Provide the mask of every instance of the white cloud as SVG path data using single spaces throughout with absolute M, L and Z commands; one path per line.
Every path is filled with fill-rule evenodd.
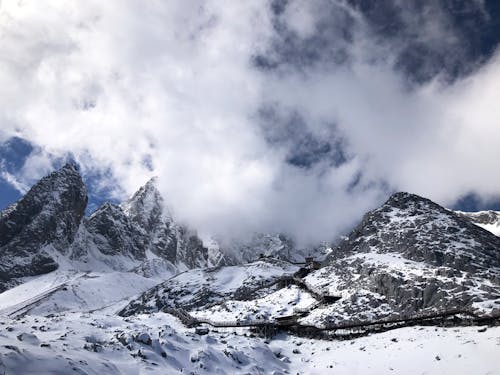
M 354 57 L 353 65 L 332 69 L 321 66 L 304 73 L 269 74 L 259 71 L 250 63 L 256 54 L 267 50 L 276 36 L 268 1 L 236 2 L 204 1 L 90 1 L 80 2 L 48 1 L 21 2 L 3 0 L 0 12 L 0 104 L 4 110 L 1 118 L 3 135 L 18 135 L 42 147 L 44 152 L 28 162 L 23 174 L 46 172 L 48 155 L 61 155 L 70 151 L 85 169 L 111 168 L 110 184 L 119 181 L 115 194 L 130 194 L 153 174 L 159 175 L 162 189 L 176 214 L 204 232 L 240 235 L 256 230 L 281 230 L 294 233 L 301 241 L 329 239 L 353 224 L 367 210 L 382 202 L 385 192 L 379 185 L 386 181 L 392 188 L 414 191 L 447 204 L 470 190 L 489 196 L 500 193 L 500 177 L 494 173 L 498 135 L 495 108 L 500 68 L 496 59 L 469 79 L 445 87 L 437 82 L 409 91 L 400 75 L 388 65 L 392 57 L 381 58 L 391 47 L 374 44 L 366 29 L 360 24 L 350 52 Z M 313 134 L 323 134 L 326 124 L 335 123 L 347 141 L 352 159 L 337 168 L 321 163 L 309 170 L 295 168 L 286 163 L 287 148 L 271 146 L 264 137 L 256 115 L 261 105 L 272 103 L 301 112 Z M 292 28 L 304 39 L 314 33 L 318 7 L 302 12 L 303 2 L 294 1 L 287 17 Z M 353 189 L 347 188 L 361 171 L 361 183 Z M 145 164 L 151 157 L 153 171 Z

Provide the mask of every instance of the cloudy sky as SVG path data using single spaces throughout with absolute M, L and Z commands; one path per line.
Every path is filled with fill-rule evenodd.
M 451 208 L 500 208 L 500 174 L 497 167 L 500 154 L 500 74 L 500 6 L 497 1 L 466 0 L 254 0 L 250 1 L 196 0 L 0 0 L 0 203 L 2 207 L 16 200 L 32 183 L 69 159 L 78 163 L 88 184 L 93 208 L 104 200 L 121 201 L 155 174 L 174 215 L 205 233 L 238 236 L 257 231 L 281 231 L 293 234 L 301 242 L 328 240 L 350 228 L 367 211 L 382 203 L 393 192 L 403 190 L 423 195 Z

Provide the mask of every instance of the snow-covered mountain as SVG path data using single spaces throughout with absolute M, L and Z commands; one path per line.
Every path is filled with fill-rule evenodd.
M 99 207 L 88 217 L 83 217 L 88 200 L 85 186 L 75 165 L 68 164 L 40 181 L 20 200 L 0 213 L 0 292 L 22 281 L 23 277 L 43 274 L 59 268 L 81 271 L 127 271 L 131 270 L 148 277 L 173 275 L 178 272 L 198 267 L 210 267 L 247 262 L 257 259 L 260 254 L 285 257 L 292 259 L 301 258 L 308 252 L 296 250 L 292 240 L 281 234 L 256 234 L 248 241 L 230 240 L 228 245 L 223 247 L 213 239 L 206 246 L 197 235 L 195 230 L 174 220 L 165 201 L 156 187 L 156 179 L 152 179 L 139 189 L 131 198 L 119 205 L 106 202 Z
M 73 165 L 68 164 L 58 171 L 54 172 L 40 180 L 37 184 L 30 189 L 24 197 L 0 213 L 0 292 L 16 284 L 16 279 L 21 277 L 38 275 L 56 270 L 58 266 L 51 254 L 54 252 L 65 253 L 69 246 L 73 242 L 84 214 L 87 203 L 87 193 L 81 177 Z
M 331 251 L 324 262 L 324 267 L 304 275 L 303 281 L 314 293 L 339 297 L 339 301 L 318 303 L 305 292 L 301 295 L 309 301 L 305 306 L 309 314 L 301 319 L 309 324 L 323 326 L 335 321 L 377 319 L 398 315 L 412 315 L 426 311 L 438 311 L 451 308 L 463 308 L 483 310 L 495 313 L 500 312 L 500 239 L 460 216 L 427 199 L 409 193 L 396 193 L 383 206 L 365 215 L 362 221 L 339 246 Z M 249 298 L 248 293 L 237 293 L 242 288 L 252 289 L 252 284 L 242 279 L 230 294 L 216 290 L 216 283 L 199 281 L 201 291 L 191 285 L 192 280 L 210 280 L 221 272 L 230 272 L 228 267 L 202 275 L 197 271 L 189 271 L 150 290 L 136 301 L 131 302 L 125 311 L 127 315 L 146 311 L 154 312 L 166 307 L 178 307 L 191 308 L 197 311 L 209 308 L 211 315 L 221 312 L 221 304 L 226 312 L 230 304 L 234 305 L 233 318 L 241 314 L 241 301 Z M 281 290 L 278 284 L 269 285 L 265 299 Z M 280 292 L 275 297 L 271 304 L 282 305 L 283 297 Z M 257 293 L 251 298 L 254 304 L 260 304 Z M 234 271 L 235 275 L 244 273 L 248 266 L 243 270 Z M 282 265 L 282 277 L 286 267 Z M 297 299 L 296 304 L 304 305 Z M 182 298 L 178 300 L 179 292 Z
M 498 223 L 496 214 L 468 214 L 450 211 L 427 199 L 409 193 L 396 193 L 382 206 L 366 214 L 358 226 L 337 245 L 328 244 L 300 250 L 286 234 L 255 234 L 250 240 L 202 243 L 195 230 L 175 221 L 152 179 L 121 205 L 105 203 L 89 216 L 84 217 L 87 200 L 86 189 L 75 165 L 67 165 L 38 182 L 21 200 L 0 213 L 0 328 L 0 373 L 91 373 L 135 374 L 140 373 L 309 374 L 366 372 L 359 367 L 360 355 L 377 374 L 396 369 L 400 373 L 414 373 L 416 369 L 393 357 L 394 351 L 409 351 L 430 362 L 420 372 L 466 374 L 481 367 L 490 373 L 500 373 L 497 359 L 499 327 L 465 328 L 460 324 L 500 324 L 500 238 L 480 227 Z M 369 337 L 353 338 L 371 331 L 364 325 L 378 322 L 385 330 L 388 320 L 404 321 L 428 315 L 451 311 L 458 311 L 444 322 L 454 328 L 407 327 Z M 355 332 L 337 327 L 358 323 L 366 327 Z M 277 339 L 259 337 L 266 329 Z M 351 341 L 325 341 L 347 336 Z M 195 331 L 192 326 L 216 328 Z
M 323 268 L 306 277 L 308 282 L 343 296 L 334 306 L 312 314 L 312 320 L 359 319 L 397 315 L 411 315 L 424 310 L 440 310 L 452 308 L 469 308 L 500 313 L 500 239 L 489 232 L 473 224 L 468 220 L 446 209 L 427 199 L 409 193 L 396 193 L 381 207 L 365 215 L 362 221 L 328 257 Z
M 87 218 L 83 220 L 75 239 L 70 247 L 71 259 L 80 263 L 79 269 L 96 270 L 96 259 L 114 270 L 149 269 L 149 272 L 159 267 L 184 270 L 188 268 L 213 266 L 225 262 L 222 252 L 209 252 L 193 230 L 175 222 L 169 213 L 161 196 L 155 185 L 153 178 L 128 200 L 120 205 L 105 203 Z M 89 263 L 88 267 L 83 266 L 82 262 Z
M 326 242 L 312 246 L 301 248 L 297 246 L 292 238 L 288 235 L 280 233 L 255 233 L 249 238 L 244 240 L 232 239 L 228 241 L 221 241 L 223 252 L 235 263 L 244 263 L 254 261 L 261 257 L 270 257 L 297 262 L 303 261 L 307 257 L 313 256 L 322 259 L 330 249 L 330 244 Z
M 221 252 L 207 249 L 193 230 L 174 221 L 152 179 L 128 200 L 119 206 L 106 202 L 88 217 L 84 217 L 87 200 L 86 188 L 76 167 L 68 164 L 42 179 L 21 199 L 0 213 L 0 291 L 18 284 L 23 277 L 43 274 L 59 268 L 86 271 L 124 271 L 135 269 L 143 274 L 172 273 L 190 268 L 213 266 L 227 262 Z

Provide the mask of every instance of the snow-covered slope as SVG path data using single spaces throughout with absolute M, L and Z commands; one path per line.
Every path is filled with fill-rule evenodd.
M 276 260 L 274 261 L 259 261 L 242 265 L 190 270 L 177 275 L 142 294 L 138 299 L 134 300 L 122 311 L 120 315 L 128 316 L 139 313 L 148 312 L 155 312 L 167 307 L 180 307 L 186 309 L 202 308 L 214 304 L 218 304 L 233 298 L 244 299 L 254 296 L 248 292 L 270 283 L 284 275 L 290 275 L 297 271 L 298 267 L 282 261 Z
M 488 211 L 468 212 L 458 211 L 454 211 L 459 215 L 467 218 L 475 224 L 489 231 L 497 236 L 500 236 L 500 211 L 495 211 L 490 210 Z
M 122 308 L 126 305 L 130 298 L 136 297 L 141 293 L 157 284 L 161 280 L 157 278 L 145 277 L 132 272 L 85 272 L 62 270 L 61 269 L 50 273 L 29 279 L 24 283 L 8 290 L 0 294 L 0 316 L 13 318 L 27 314 L 41 316 L 64 312 L 85 312 L 110 308 L 110 312 L 115 312 Z

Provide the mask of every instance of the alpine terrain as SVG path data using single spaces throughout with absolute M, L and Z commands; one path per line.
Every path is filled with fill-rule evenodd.
M 473 213 L 451 211 L 421 196 L 403 192 L 393 194 L 383 205 L 366 214 L 346 237 L 299 249 L 289 234 L 257 233 L 249 240 L 213 238 L 203 241 L 192 227 L 176 220 L 152 179 L 121 205 L 105 203 L 86 217 L 87 191 L 77 166 L 68 164 L 40 180 L 20 200 L 0 212 L 0 374 L 176 374 L 323 374 L 384 373 L 467 374 L 471 373 L 500 374 L 500 213 L 492 211 Z

